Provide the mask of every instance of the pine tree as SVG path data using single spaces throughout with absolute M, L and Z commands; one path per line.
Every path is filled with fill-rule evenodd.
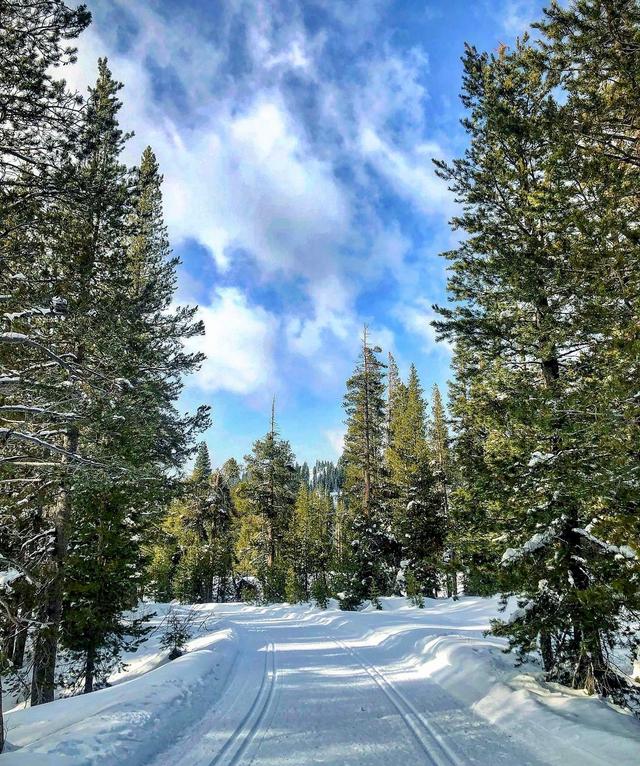
M 443 549 L 444 517 L 434 490 L 434 477 L 430 465 L 426 429 L 426 406 L 416 368 L 411 365 L 408 383 L 399 388 L 390 423 L 390 436 L 385 458 L 389 469 L 390 483 L 392 490 L 393 519 L 395 534 L 399 542 L 399 557 L 414 580 L 429 596 L 437 596 Z
M 387 433 L 386 438 L 387 445 L 391 445 L 393 441 L 392 429 L 394 420 L 397 415 L 398 408 L 403 406 L 406 399 L 406 388 L 400 376 L 396 361 L 390 351 L 388 355 L 387 378 L 386 422 Z
M 193 309 L 167 312 L 175 287 L 175 261 L 170 258 L 162 224 L 157 169 L 151 155 L 132 187 L 130 175 L 120 159 L 126 138 L 117 123 L 119 84 L 114 82 L 105 61 L 100 61 L 97 85 L 91 90 L 67 173 L 66 193 L 50 202 L 47 219 L 50 223 L 46 253 L 51 284 L 55 284 L 56 306 L 64 308 L 64 317 L 47 336 L 46 345 L 37 340 L 37 334 L 13 333 L 11 337 L 26 338 L 25 346 L 33 351 L 30 368 L 37 371 L 39 356 L 58 361 L 39 365 L 47 375 L 26 380 L 32 403 L 49 400 L 45 413 L 56 425 L 47 430 L 50 440 L 35 439 L 34 458 L 43 449 L 59 456 L 56 473 L 57 497 L 39 498 L 39 507 L 44 508 L 39 524 L 53 529 L 53 536 L 41 535 L 46 553 L 37 573 L 46 586 L 40 592 L 37 618 L 40 623 L 34 639 L 33 705 L 53 698 L 58 637 L 63 608 L 65 568 L 70 544 L 76 552 L 90 550 L 89 538 L 82 536 L 100 528 L 96 514 L 103 508 L 110 518 L 116 505 L 122 514 L 121 534 L 131 536 L 123 527 L 128 511 L 118 501 L 94 507 L 87 503 L 86 514 L 93 514 L 93 525 L 71 522 L 80 518 L 84 486 L 109 488 L 117 497 L 124 483 L 146 512 L 164 489 L 163 468 L 177 467 L 189 451 L 192 434 L 206 423 L 206 411 L 200 410 L 195 416 L 179 417 L 172 406 L 181 388 L 181 375 L 199 364 L 200 357 L 182 352 L 182 339 L 203 329 L 191 320 Z M 68 573 L 79 581 L 91 575 L 93 563 L 87 555 L 85 572 L 77 555 Z M 11 321 L 33 325 L 32 317 L 23 315 Z M 75 634 L 70 625 L 66 635 Z
M 427 437 L 431 460 L 431 464 L 438 500 L 444 535 L 448 538 L 448 547 L 444 554 L 449 571 L 446 576 L 447 596 L 457 596 L 457 563 L 453 544 L 454 538 L 449 528 L 450 520 L 449 496 L 450 488 L 450 442 L 445 411 L 439 388 L 436 383 L 432 388 L 431 415 Z
M 212 471 L 210 456 L 206 442 L 199 442 L 191 480 L 195 486 L 207 483 L 211 477 Z
M 144 575 L 144 562 L 140 554 L 139 538 L 145 529 L 145 506 L 136 502 L 136 488 L 125 481 L 116 488 L 99 478 L 86 476 L 82 486 L 75 489 L 70 522 L 69 544 L 65 562 L 65 577 L 61 627 L 61 644 L 68 651 L 79 676 L 83 678 L 82 688 L 85 694 L 105 685 L 111 672 L 119 666 L 122 651 L 135 651 L 150 629 L 147 625 L 149 615 L 140 618 L 124 616 L 136 607 L 141 593 Z M 76 685 L 76 675 L 72 673 L 71 684 Z
M 140 539 L 171 486 L 164 471 L 177 468 L 190 453 L 192 438 L 208 421 L 205 408 L 190 416 L 179 416 L 174 407 L 184 373 L 197 367 L 202 357 L 183 353 L 182 340 L 202 331 L 189 307 L 171 311 L 177 261 L 170 257 L 162 216 L 159 173 L 152 151 L 146 150 L 139 170 L 131 174 L 119 159 L 126 139 L 117 123 L 119 85 L 113 81 L 105 61 L 99 61 L 99 79 L 83 109 L 79 98 L 51 76 L 56 66 L 74 60 L 75 52 L 62 46 L 80 32 L 90 18 L 84 7 L 72 11 L 59 2 L 44 0 L 35 4 L 16 2 L 2 8 L 3 23 L 0 98 L 3 113 L 12 117 L 1 126 L 3 148 L 0 223 L 2 230 L 0 285 L 8 278 L 0 343 L 0 407 L 11 416 L 8 430 L 0 421 L 0 432 L 9 453 L 0 468 L 14 487 L 1 510 L 11 534 L 3 535 L 4 559 L 20 550 L 20 567 L 33 587 L 20 602 L 20 628 L 13 637 L 20 653 L 27 626 L 34 624 L 32 704 L 52 699 L 61 620 L 70 649 L 85 657 L 87 691 L 93 686 L 91 668 L 102 649 L 113 655 L 123 635 L 120 630 L 122 610 L 132 605 L 140 583 L 130 573 L 141 571 Z M 111 550 L 112 565 L 97 587 L 93 550 Z M 77 605 L 72 592 L 84 594 L 81 608 L 63 610 L 64 601 Z M 95 630 L 78 629 L 88 614 Z M 15 447 L 21 450 L 20 461 L 11 456 Z
M 183 603 L 225 601 L 229 594 L 233 565 L 235 506 L 229 486 L 220 470 L 212 470 L 207 445 L 202 441 L 199 446 L 193 472 L 183 488 L 182 496 L 171 504 L 160 530 L 162 539 L 151 548 L 150 576 L 154 581 L 154 592 L 160 596 L 180 599 Z
M 637 507 L 636 490 L 622 477 L 629 476 L 628 430 L 619 440 L 620 414 L 612 405 L 612 370 L 631 369 L 628 347 L 616 340 L 629 324 L 628 306 L 608 287 L 617 268 L 632 274 L 637 260 L 619 241 L 618 229 L 633 214 L 604 163 L 584 155 L 566 127 L 573 119 L 574 103 L 554 99 L 558 71 L 524 41 L 511 53 L 490 57 L 467 49 L 463 101 L 469 114 L 464 123 L 472 142 L 463 160 L 438 168 L 464 202 L 464 211 L 454 222 L 469 234 L 462 246 L 447 255 L 453 262 L 449 286 L 458 308 L 442 311 L 441 332 L 459 345 L 457 395 L 465 401 L 454 406 L 459 425 L 473 430 L 458 437 L 480 448 L 473 454 L 475 474 L 467 479 L 470 487 L 461 499 L 481 503 L 472 520 L 482 511 L 493 521 L 492 537 L 508 549 L 502 554 L 503 592 L 517 594 L 522 608 L 509 622 L 494 625 L 522 654 L 539 646 L 549 677 L 592 690 L 615 691 L 622 682 L 609 668 L 606 655 L 623 632 L 623 615 L 636 606 L 638 592 L 626 586 L 635 560 L 626 547 L 616 544 L 613 530 Z
M 230 488 L 233 488 L 241 481 L 242 475 L 240 467 L 238 463 L 234 458 L 229 458 L 222 466 L 221 471 L 224 478 Z
M 312 492 L 306 483 L 301 482 L 293 512 L 292 518 L 287 531 L 287 552 L 290 563 L 290 582 L 295 578 L 295 585 L 296 601 L 308 600 L 313 566 L 312 510 L 311 503 Z M 291 593 L 291 586 L 288 591 Z M 288 595 L 287 600 L 291 600 Z
M 274 405 L 272 413 L 270 430 L 263 439 L 254 442 L 252 454 L 245 456 L 245 475 L 238 488 L 239 494 L 247 501 L 248 509 L 260 522 L 261 532 L 254 541 L 257 546 L 255 553 L 256 570 L 262 582 L 265 598 L 269 601 L 281 600 L 284 596 L 286 568 L 284 549 L 285 537 L 292 515 L 299 484 L 299 478 L 295 468 L 295 459 L 288 442 L 280 438 L 276 426 Z
M 59 435 L 60 422 L 65 420 L 65 408 L 57 406 L 65 398 L 56 386 L 56 377 L 67 362 L 56 353 L 56 331 L 66 306 L 50 270 L 51 255 L 46 248 L 50 226 L 49 206 L 67 193 L 66 169 L 78 122 L 81 100 L 56 77 L 59 67 L 75 59 L 75 49 L 68 45 L 89 23 L 90 16 L 84 5 L 72 10 L 59 0 L 44 0 L 36 4 L 21 1 L 0 4 L 3 33 L 0 37 L 0 140 L 2 148 L 0 159 L 0 320 L 0 441 L 2 445 L 0 513 L 0 563 L 29 575 L 29 582 L 41 590 L 45 585 L 45 577 L 35 575 L 47 553 L 47 543 L 40 535 L 43 530 L 42 507 L 51 501 L 59 462 L 78 459 L 65 450 Z M 25 588 L 14 638 L 22 644 L 31 621 L 33 589 Z M 4 740 L 0 733 L 0 750 Z
M 67 296 L 68 314 L 60 332 L 59 355 L 69 357 L 74 365 L 63 370 L 74 382 L 65 409 L 77 415 L 61 430 L 63 451 L 74 456 L 81 447 L 80 417 L 98 430 L 106 414 L 104 409 L 111 395 L 116 396 L 120 386 L 116 375 L 111 375 L 108 347 L 113 331 L 112 297 L 123 292 L 126 286 L 116 268 L 124 247 L 123 227 L 127 211 L 127 173 L 119 158 L 126 138 L 118 127 L 116 115 L 121 105 L 116 96 L 120 86 L 113 81 L 105 61 L 100 61 L 97 86 L 90 90 L 77 150 L 78 163 L 73 175 L 73 196 L 62 201 L 54 212 L 62 227 L 54 246 L 56 253 L 55 269 L 60 294 Z M 38 630 L 34 645 L 34 666 L 32 678 L 32 704 L 53 700 L 55 665 L 62 608 L 64 571 L 72 506 L 71 477 L 61 480 L 61 490 L 47 513 L 56 535 L 52 545 L 54 551 L 47 568 L 50 581 L 38 618 L 47 626 Z M 90 367 L 92 372 L 88 375 L 83 372 Z
M 450 466 L 450 490 L 447 521 L 447 567 L 463 574 L 465 593 L 469 595 L 492 595 L 500 590 L 500 561 L 504 546 L 500 521 L 500 511 L 495 504 L 486 502 L 493 489 L 494 484 L 484 465 L 484 447 L 489 431 L 482 413 L 476 404 L 475 388 L 471 382 L 475 368 L 474 356 L 461 337 L 457 342 L 452 361 L 454 377 L 450 385 L 450 409 L 455 437 L 452 444 Z
M 353 519 L 350 528 L 352 535 L 353 568 L 347 586 L 349 601 L 356 603 L 370 597 L 371 593 L 388 593 L 395 578 L 395 562 L 397 558 L 397 547 L 393 538 L 391 526 L 391 513 L 387 495 L 387 479 L 383 453 L 386 433 L 385 367 L 378 357 L 380 349 L 369 345 L 365 326 L 360 359 L 354 373 L 348 381 L 344 404 L 347 420 L 344 455 L 345 477 L 344 490 Z
M 290 562 L 290 572 L 288 579 L 292 584 L 295 577 L 297 600 L 309 601 L 313 584 L 317 580 L 321 580 L 323 586 L 315 589 L 317 594 L 328 589 L 329 567 L 332 556 L 332 528 L 333 502 L 331 497 L 327 492 L 315 490 L 301 483 L 287 535 L 287 556 Z

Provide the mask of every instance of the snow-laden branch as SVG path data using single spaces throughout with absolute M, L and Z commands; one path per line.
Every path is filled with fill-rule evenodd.
M 20 376 L 10 375 L 0 376 L 0 386 L 15 386 L 20 384 L 21 380 Z
M 0 333 L 0 343 L 26 345 L 37 349 L 41 351 L 50 358 L 69 371 L 74 372 L 73 367 L 69 364 L 60 356 L 43 344 L 22 333 L 12 332 Z
M 574 528 L 573 532 L 583 537 L 596 546 L 604 552 L 629 561 L 634 561 L 638 559 L 638 553 L 632 547 L 627 545 L 617 546 L 606 542 L 595 536 L 585 529 L 581 528 Z
M 62 316 L 61 312 L 51 307 L 36 307 L 17 312 L 4 313 L 3 318 L 9 322 L 12 322 L 19 319 L 23 319 L 35 317 L 58 317 Z
M 69 412 L 59 412 L 51 410 L 46 407 L 28 406 L 26 405 L 17 404 L 13 405 L 0 405 L 0 412 L 9 412 L 30 414 L 39 415 L 45 415 L 52 418 L 61 419 L 74 419 L 78 417 L 77 413 Z
M 551 524 L 546 530 L 535 534 L 519 548 L 509 548 L 505 550 L 501 559 L 501 566 L 508 566 L 525 557 L 546 546 L 555 538 L 556 534 L 557 521 Z
M 0 428 L 0 441 L 8 442 L 12 440 L 30 443 L 42 448 L 48 451 L 63 455 L 77 462 L 95 466 L 100 466 L 101 464 L 77 454 L 45 440 L 33 434 L 21 432 L 6 428 Z

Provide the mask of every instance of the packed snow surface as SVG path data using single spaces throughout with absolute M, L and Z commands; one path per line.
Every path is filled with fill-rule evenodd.
M 640 763 L 640 722 L 632 716 L 596 698 L 543 682 L 537 665 L 514 668 L 513 657 L 503 654 L 504 643 L 482 635 L 497 612 L 497 600 L 467 597 L 459 600 L 428 600 L 424 609 L 409 607 L 404 599 L 383 599 L 383 611 L 344 612 L 301 606 L 198 605 L 198 624 L 185 656 L 168 663 L 159 645 L 159 630 L 131 660 L 127 671 L 113 679 L 114 685 L 101 691 L 7 714 L 8 751 L 0 757 L 0 766 L 88 766 L 98 764 L 137 766 L 232 766 L 236 765 L 275 766 L 321 764 L 336 766 L 451 766 L 482 765 L 635 766 Z M 155 610 L 160 623 L 168 605 L 144 605 Z

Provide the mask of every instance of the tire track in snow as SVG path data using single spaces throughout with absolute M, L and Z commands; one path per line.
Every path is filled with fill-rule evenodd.
M 276 652 L 274 642 L 269 642 L 265 656 L 265 661 L 263 677 L 256 697 L 249 709 L 225 744 L 210 763 L 210 766 L 236 766 L 254 740 L 267 713 L 271 707 L 275 692 L 277 672 L 275 656 Z
M 463 761 L 446 742 L 443 737 L 428 720 L 402 692 L 384 676 L 378 668 L 366 661 L 358 651 L 339 639 L 329 638 L 335 643 L 350 654 L 372 679 L 399 713 L 403 721 L 429 759 L 430 766 L 464 766 Z

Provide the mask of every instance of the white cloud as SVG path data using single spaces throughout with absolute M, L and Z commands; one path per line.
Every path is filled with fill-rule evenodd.
M 437 143 L 422 143 L 409 150 L 401 150 L 385 141 L 370 127 L 364 127 L 360 139 L 361 149 L 364 155 L 378 172 L 389 181 L 399 195 L 411 202 L 420 210 L 428 214 L 450 214 L 453 210 L 453 198 L 447 187 L 446 182 L 436 176 L 432 158 L 442 156 L 442 149 Z
M 452 349 L 451 344 L 447 341 L 437 341 L 435 328 L 431 324 L 437 317 L 431 306 L 430 300 L 422 299 L 411 305 L 398 307 L 395 313 L 407 331 L 415 335 L 421 339 L 424 352 L 428 353 L 437 350 L 451 353 Z
M 156 40 L 162 39 L 162 50 L 181 47 L 183 38 L 173 29 L 161 26 L 151 10 L 136 9 L 147 30 L 133 51 L 124 56 L 109 49 L 109 44 L 92 31 L 80 40 L 80 65 L 68 71 L 70 83 L 82 90 L 95 80 L 95 59 L 106 52 L 115 77 L 125 82 L 121 123 L 126 128 L 133 126 L 137 134 L 128 146 L 128 161 L 136 162 L 146 144 L 152 144 L 164 175 L 165 216 L 174 245 L 191 237 L 210 249 L 219 267 L 227 268 L 234 249 L 246 250 L 257 260 L 263 273 L 305 277 L 334 273 L 338 268 L 338 254 L 348 235 L 351 222 L 351 204 L 347 190 L 335 177 L 332 161 L 317 154 L 304 138 L 304 130 L 285 104 L 277 84 L 253 83 L 246 95 L 201 93 L 203 74 L 190 80 L 188 60 L 181 75 L 191 103 L 201 101 L 195 109 L 198 119 L 195 125 L 181 125 L 154 95 L 151 75 L 144 63 Z M 281 50 L 264 37 L 270 29 L 253 30 L 255 52 L 266 69 L 310 69 L 307 48 L 300 34 Z M 200 63 L 207 43 L 199 36 L 193 45 Z M 208 65 L 215 72 L 215 58 Z
M 225 268 L 234 249 L 244 249 L 254 256 L 263 272 L 269 274 L 281 272 L 288 276 L 309 276 L 323 271 L 323 265 L 334 268 L 333 260 L 349 229 L 349 208 L 345 193 L 334 179 L 330 165 L 305 151 L 283 106 L 262 96 L 239 115 L 218 114 L 215 125 L 188 141 L 160 142 L 159 157 L 166 174 L 165 193 L 168 223 L 175 238 L 193 237 L 210 248 L 219 266 Z
M 306 358 L 324 381 L 335 377 L 336 361 L 357 351 L 358 339 L 364 318 L 357 309 L 360 294 L 370 281 L 390 272 L 400 300 L 410 303 L 417 291 L 417 271 L 406 263 L 412 244 L 397 222 L 388 223 L 376 207 L 381 193 L 392 191 L 423 213 L 444 216 L 451 212 L 451 201 L 444 184 L 434 175 L 430 157 L 444 154 L 438 142 L 431 141 L 425 119 L 427 58 L 420 48 L 402 52 L 383 41 L 374 52 L 360 53 L 379 21 L 386 0 L 319 0 L 336 23 L 342 45 L 353 48 L 355 60 L 343 77 L 331 78 L 319 63 L 326 54 L 327 30 L 311 33 L 303 23 L 300 7 L 268 0 L 220 1 L 216 14 L 216 35 L 198 27 L 199 16 L 177 6 L 169 22 L 155 5 L 104 3 L 115 17 L 133 17 L 136 29 L 124 54 L 117 24 L 95 25 L 79 39 L 79 65 L 69 71 L 69 79 L 82 90 L 95 79 L 95 58 L 107 54 L 116 78 L 125 82 L 121 126 L 137 131 L 127 150 L 127 161 L 134 163 L 147 143 L 155 149 L 164 177 L 165 215 L 173 245 L 192 238 L 207 247 L 228 284 L 238 252 L 248 253 L 255 267 L 255 283 L 283 280 L 296 285 L 290 304 L 285 295 L 282 313 L 286 350 Z M 236 291 L 224 288 L 213 292 L 211 305 L 200 308 L 210 332 L 204 344 L 210 357 L 197 382 L 208 390 L 226 389 L 240 393 L 255 392 L 266 384 L 258 368 L 264 363 L 267 377 L 273 374 L 274 339 L 280 328 L 273 313 L 251 304 Z M 294 77 L 301 83 L 305 104 L 298 103 L 285 84 Z M 382 327 L 380 343 L 386 349 L 394 342 L 390 331 Z M 171 77 L 170 89 L 158 88 L 158 76 Z M 237 349 L 228 347 L 236 327 L 241 336 Z M 316 113 L 305 114 L 307 96 Z M 234 34 L 243 28 L 244 42 Z
M 344 438 L 346 433 L 346 429 L 343 425 L 342 427 L 327 429 L 324 431 L 324 435 L 328 443 L 331 447 L 336 457 L 340 457 L 344 449 Z
M 240 394 L 250 394 L 274 390 L 276 376 L 273 355 L 278 323 L 276 318 L 263 308 L 250 306 L 240 291 L 234 288 L 220 288 L 215 291 L 210 305 L 199 309 L 197 318 L 203 320 L 205 327 L 205 334 L 189 341 L 189 350 L 205 352 L 207 358 L 199 372 L 194 376 L 196 385 L 208 392 L 226 390 Z
M 307 287 L 313 309 L 313 316 L 308 318 L 290 317 L 286 327 L 288 347 L 297 353 L 310 358 L 317 354 L 329 334 L 341 342 L 346 342 L 357 332 L 358 322 L 353 306 L 353 288 L 348 287 L 345 280 L 333 274 L 323 278 L 313 279 Z
M 537 4 L 534 0 L 507 0 L 496 15 L 504 31 L 511 36 L 521 35 L 528 30 L 531 24 L 540 15 Z

